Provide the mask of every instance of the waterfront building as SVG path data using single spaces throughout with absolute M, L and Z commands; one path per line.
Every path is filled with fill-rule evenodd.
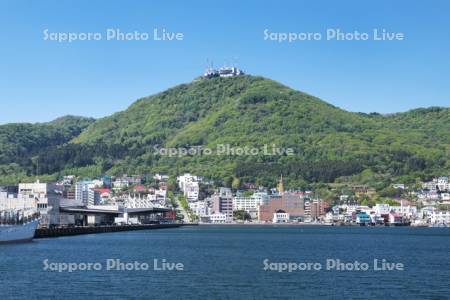
M 450 225 L 450 211 L 433 210 L 430 217 L 430 223 L 433 225 L 440 225 L 438 224 L 446 225 L 446 226 Z
M 218 193 L 216 193 L 212 196 L 213 210 L 214 214 L 221 213 L 226 215 L 226 222 L 232 222 L 233 220 L 233 199 L 231 189 L 227 188 L 221 187 Z
M 329 207 L 328 203 L 325 202 L 319 199 L 315 199 L 313 200 L 308 200 L 304 202 L 305 211 L 304 215 L 306 219 L 307 218 L 311 220 L 316 220 L 320 218 L 318 217 L 325 215 L 325 210 Z
M 288 212 L 287 214 L 284 210 L 278 210 L 273 214 L 273 218 L 272 222 L 275 223 L 286 223 L 290 221 L 290 217 Z
M 394 212 L 400 215 L 409 219 L 415 218 L 417 215 L 417 208 L 416 206 L 406 205 L 403 205 L 399 206 L 391 206 L 390 208 L 391 212 Z
M 273 221 L 273 215 L 278 211 L 283 211 L 288 214 L 291 219 L 299 220 L 303 220 L 304 216 L 304 199 L 303 201 L 304 194 L 296 192 L 285 192 L 284 187 L 283 179 L 281 175 L 279 183 L 277 187 L 278 194 L 272 196 L 263 204 L 258 207 L 258 220 L 264 222 L 268 222 Z
M 365 212 L 360 212 L 356 214 L 356 223 L 362 225 L 366 225 L 371 223 L 372 221 L 370 215 Z
M 374 210 L 376 214 L 381 216 L 382 215 L 388 215 L 390 213 L 391 209 L 391 208 L 389 204 L 381 204 L 379 203 L 375 205 Z
M 221 224 L 228 223 L 228 216 L 226 214 L 222 213 L 215 213 L 210 215 L 209 216 L 209 222 L 215 224 Z
M 270 196 L 266 204 L 263 204 L 258 207 L 258 220 L 264 222 L 271 222 L 273 219 L 273 214 L 280 210 L 284 211 L 289 215 L 290 219 L 303 220 L 305 214 L 304 203 L 303 197 L 297 193 L 293 193 L 285 192 L 281 195 Z
M 393 212 L 392 211 L 389 215 L 389 224 L 395 225 L 404 223 L 403 222 L 403 219 L 401 215 L 397 213 Z
M 326 213 L 324 220 L 325 223 L 333 223 L 338 221 L 338 217 L 339 215 L 334 213 L 330 211 L 331 212 Z
M 253 220 L 258 218 L 258 209 L 260 205 L 267 203 L 268 199 L 269 198 L 267 193 L 257 192 L 259 193 L 255 193 L 251 196 L 237 196 L 233 197 L 233 210 L 235 211 L 239 210 L 243 210 L 250 214 Z

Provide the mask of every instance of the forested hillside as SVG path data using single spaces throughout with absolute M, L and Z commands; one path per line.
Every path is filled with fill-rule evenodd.
M 48 174 L 72 173 L 84 176 L 93 176 L 105 172 L 112 174 L 165 172 L 172 174 L 188 171 L 225 181 L 237 178 L 241 181 L 267 185 L 273 184 L 282 172 L 289 186 L 300 186 L 313 182 L 356 181 L 389 181 L 391 177 L 407 181 L 449 173 L 450 165 L 450 112 L 449 108 L 436 108 L 418 109 L 403 113 L 388 115 L 354 113 L 345 111 L 307 94 L 293 90 L 272 80 L 251 76 L 240 76 L 232 78 L 213 78 L 180 85 L 155 95 L 138 100 L 126 110 L 96 121 L 90 125 L 70 142 L 61 146 L 63 139 L 49 136 L 45 151 L 39 151 L 40 147 L 37 141 L 32 148 L 41 171 Z M 262 147 L 266 144 L 293 149 L 294 155 L 200 155 L 177 157 L 169 157 L 157 152 L 155 148 L 185 148 L 200 146 L 215 149 L 218 144 L 228 144 L 234 147 Z M 17 163 L 17 155 L 13 156 L 7 163 Z M 17 127 L 17 134 L 21 135 L 20 125 L 7 125 Z
M 6 182 L 13 181 L 18 177 L 35 174 L 37 171 L 37 159 L 32 158 L 36 156 L 45 157 L 47 151 L 53 150 L 57 147 L 66 143 L 78 135 L 90 124 L 95 121 L 94 119 L 81 117 L 70 116 L 66 116 L 47 123 L 38 123 L 34 124 L 28 123 L 13 123 L 0 126 L 0 181 Z

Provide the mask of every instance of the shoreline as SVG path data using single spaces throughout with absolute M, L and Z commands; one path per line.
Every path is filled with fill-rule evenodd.
M 198 223 L 197 226 L 224 226 L 224 227 L 228 226 L 232 227 L 233 226 L 261 226 L 284 227 L 282 226 L 291 227 L 348 227 L 358 227 L 365 228 L 363 227 L 372 228 L 396 228 L 400 227 L 421 228 L 449 228 L 447 227 L 420 226 L 408 225 L 368 225 L 362 226 L 358 224 L 348 224 L 342 225 L 322 223 L 216 223 L 218 224 L 210 223 Z
M 174 223 L 172 224 L 154 224 L 128 225 L 106 226 L 95 226 L 75 227 L 53 228 L 38 228 L 35 232 L 34 239 L 47 238 L 53 238 L 65 236 L 70 236 L 90 234 L 108 233 L 117 232 L 129 231 L 146 230 L 165 229 L 182 227 L 187 226 L 195 226 L 195 224 L 188 224 Z

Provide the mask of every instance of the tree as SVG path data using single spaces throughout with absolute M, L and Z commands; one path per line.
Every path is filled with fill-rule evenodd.
M 251 217 L 249 213 L 243 210 L 238 210 L 233 212 L 234 217 L 236 220 L 240 220 L 244 221 L 251 220 Z
M 236 190 L 240 188 L 241 184 L 241 182 L 239 178 L 240 177 L 234 177 L 232 181 L 231 188 L 232 186 L 232 189 Z

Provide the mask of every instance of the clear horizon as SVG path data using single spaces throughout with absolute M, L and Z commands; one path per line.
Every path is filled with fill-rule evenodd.
M 447 81 L 450 76 L 450 37 L 448 33 L 450 22 L 446 14 L 450 7 L 446 1 L 436 1 L 432 3 L 401 1 L 394 2 L 382 1 L 376 4 L 345 1 L 341 3 L 289 1 L 282 6 L 276 2 L 261 3 L 256 1 L 242 3 L 221 1 L 213 4 L 205 1 L 160 3 L 144 3 L 137 1 L 108 3 L 81 1 L 74 4 L 69 1 L 48 1 L 29 3 L 22 1 L 4 1 L 0 3 L 0 32 L 5 42 L 0 49 L 0 97 L 2 105 L 0 124 L 23 122 L 46 122 L 67 115 L 101 118 L 125 109 L 138 99 L 161 92 L 176 85 L 189 82 L 202 73 L 207 65 L 207 60 L 214 61 L 216 67 L 235 61 L 247 73 L 273 79 L 296 90 L 308 93 L 344 110 L 365 113 L 376 112 L 384 114 L 402 112 L 417 108 L 434 106 L 449 107 L 450 91 Z M 110 27 L 124 32 L 147 32 L 151 34 L 157 29 L 161 38 L 164 29 L 167 33 L 182 33 L 184 38 L 178 41 L 132 41 L 100 40 L 63 42 L 44 40 L 44 32 L 63 33 L 105 32 Z M 349 32 L 371 33 L 375 29 L 404 34 L 404 40 L 376 41 L 371 39 L 364 41 L 317 40 L 285 42 L 264 39 L 266 30 L 272 33 L 292 33 L 307 32 L 324 34 L 329 28 Z

